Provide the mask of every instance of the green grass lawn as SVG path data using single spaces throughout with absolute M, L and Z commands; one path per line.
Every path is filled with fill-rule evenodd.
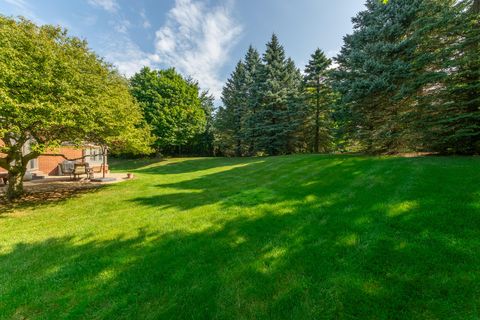
M 0 319 L 15 319 L 283 319 L 480 319 L 480 157 L 439 157 L 409 158 L 305 155 L 299 156 L 241 159 L 174 159 L 157 163 L 140 161 L 112 163 L 115 170 L 134 172 L 136 179 L 110 186 L 60 202 L 21 206 L 0 215 Z

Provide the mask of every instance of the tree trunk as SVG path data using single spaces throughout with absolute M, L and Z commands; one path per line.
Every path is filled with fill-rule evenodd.
M 314 148 L 314 152 L 317 153 L 319 152 L 319 147 L 320 139 L 319 137 L 320 125 L 319 123 L 320 111 L 318 106 L 316 110 L 315 121 L 315 137 Z
M 474 0 L 473 7 L 473 12 L 478 14 L 479 12 L 480 14 L 480 0 Z
M 242 156 L 241 155 L 241 140 L 237 140 L 235 152 L 235 156 L 238 157 Z
M 6 195 L 7 197 L 8 202 L 9 201 L 20 198 L 23 194 L 24 193 L 23 184 L 23 180 L 26 170 L 26 168 L 13 168 L 8 174 L 8 186 Z
M 314 152 L 316 153 L 320 152 L 319 151 L 320 136 L 319 138 L 320 125 L 320 79 L 317 80 L 316 97 L 316 104 L 315 125 L 315 135 L 314 148 Z

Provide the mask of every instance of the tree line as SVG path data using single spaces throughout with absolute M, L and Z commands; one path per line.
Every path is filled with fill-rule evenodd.
M 16 19 L 0 16 L 0 166 L 9 172 L 9 197 L 14 198 L 22 193 L 22 179 L 29 161 L 67 141 L 79 145 L 86 141 L 109 147 L 116 154 L 212 155 L 235 156 L 276 155 L 304 152 L 331 152 L 358 151 L 370 153 L 394 153 L 412 151 L 428 151 L 457 154 L 480 154 L 480 0 L 367 0 L 365 8 L 352 19 L 354 31 L 346 36 L 340 53 L 330 61 L 320 49 L 315 51 L 302 72 L 286 54 L 276 35 L 272 36 L 262 55 L 251 46 L 232 72 L 222 91 L 222 106 L 215 109 L 213 96 L 200 88 L 196 80 L 180 75 L 175 69 L 155 70 L 145 67 L 129 79 L 119 74 L 116 69 L 89 49 L 86 41 L 69 36 L 65 29 L 48 25 L 38 26 L 24 18 Z M 22 153 L 23 147 L 29 141 L 32 145 L 28 154 Z
M 316 51 L 302 74 L 286 56 L 274 34 L 261 59 L 255 49 L 250 48 L 243 60 L 238 63 L 224 88 L 222 98 L 223 104 L 216 116 L 217 145 L 222 154 L 239 156 L 261 154 L 277 155 L 298 152 L 360 151 L 371 153 L 395 153 L 413 151 L 433 151 L 443 153 L 472 154 L 480 152 L 480 0 L 391 0 L 387 1 L 367 0 L 366 9 L 353 18 L 354 32 L 346 36 L 340 53 L 335 59 L 336 68 L 329 68 L 331 62 L 320 49 Z
M 198 83 L 192 79 L 183 77 L 173 69 L 155 70 L 145 67 L 130 79 L 130 90 L 143 112 L 145 120 L 150 126 L 155 139 L 153 146 L 158 154 L 182 154 L 234 156 L 275 155 L 300 152 L 328 152 L 334 150 L 333 138 L 334 124 L 331 114 L 338 97 L 329 82 L 329 68 L 333 62 L 319 49 L 312 56 L 303 75 L 291 58 L 287 58 L 283 47 L 274 33 L 262 57 L 255 48 L 250 47 L 243 60 L 239 61 L 234 71 L 223 88 L 221 100 L 224 104 L 215 111 L 213 96 L 199 88 Z
M 216 111 L 213 105 L 213 98 L 206 92 L 201 91 L 194 80 L 182 77 L 173 69 L 157 71 L 145 68 L 130 79 L 131 92 L 139 103 L 156 139 L 154 147 L 158 153 L 233 156 L 276 155 L 306 152 L 331 152 L 358 151 L 370 153 L 394 153 L 420 151 L 461 154 L 472 154 L 480 152 L 480 0 L 367 0 L 364 9 L 352 19 L 354 32 L 344 37 L 344 43 L 339 54 L 331 60 L 318 48 L 312 55 L 302 72 L 287 55 L 277 36 L 273 34 L 262 55 L 250 45 L 245 55 L 237 64 L 224 86 L 221 97 L 222 104 Z
M 261 57 L 256 49 L 250 46 L 243 60 L 239 61 L 221 93 L 223 105 L 216 114 L 215 125 L 218 151 L 223 155 L 250 156 L 262 154 L 275 155 L 302 152 L 327 152 L 332 150 L 332 132 L 333 128 L 331 113 L 336 97 L 328 81 L 329 68 L 332 62 L 321 50 L 317 50 L 312 56 L 303 76 L 291 58 L 287 57 L 275 33 L 266 46 L 266 51 Z
M 358 143 L 361 150 L 374 153 L 412 151 L 435 151 L 443 153 L 471 154 L 480 152 L 480 0 L 389 0 L 386 5 L 374 0 L 368 0 L 365 9 L 353 19 L 354 33 L 345 37 L 342 49 L 336 60 L 339 67 L 330 74 L 336 90 L 340 93 L 342 100 L 336 111 L 341 126 L 349 140 Z

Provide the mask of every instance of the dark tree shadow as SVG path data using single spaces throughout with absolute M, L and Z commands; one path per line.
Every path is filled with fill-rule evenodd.
M 137 169 L 136 172 L 140 173 L 153 174 L 157 175 L 160 174 L 187 174 L 193 172 L 197 172 L 205 170 L 218 168 L 222 166 L 231 166 L 236 164 L 241 165 L 252 163 L 264 162 L 266 160 L 262 158 L 193 158 L 185 160 L 173 159 L 168 159 L 158 163 L 145 167 Z
M 72 185 L 50 182 L 45 186 L 39 185 L 35 186 L 33 190 L 27 189 L 24 195 L 19 199 L 10 202 L 0 193 L 0 219 L 5 218 L 5 214 L 11 213 L 18 210 L 33 210 L 36 208 L 60 205 L 67 200 L 82 197 L 83 195 L 95 193 L 102 189 L 107 189 L 109 185 L 102 185 L 85 183 L 84 185 Z
M 110 157 L 108 161 L 109 169 L 113 171 L 121 172 L 130 171 L 135 171 L 150 165 L 156 165 L 165 161 L 158 158 L 148 158 L 132 159 L 128 160 L 119 158 Z

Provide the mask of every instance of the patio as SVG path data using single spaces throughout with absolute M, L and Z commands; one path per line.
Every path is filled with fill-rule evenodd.
M 105 182 L 96 182 L 86 178 L 72 179 L 67 176 L 46 176 L 43 178 L 24 182 L 25 196 L 19 201 L 34 202 L 55 201 L 64 199 L 76 194 L 91 191 L 105 185 L 118 183 L 132 179 L 133 178 L 128 178 L 127 173 L 110 173 L 105 176 L 116 180 Z M 3 202 L 2 197 L 5 193 L 8 187 L 0 180 L 0 206 Z

